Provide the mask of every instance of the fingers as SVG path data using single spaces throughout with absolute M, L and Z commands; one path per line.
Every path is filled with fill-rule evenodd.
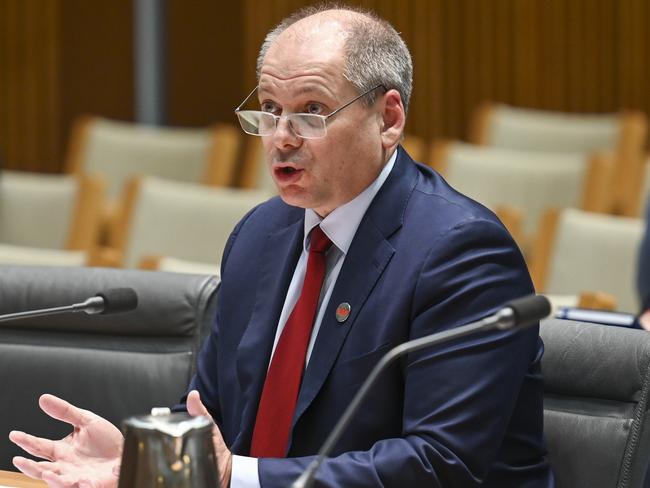
M 38 479 L 42 479 L 43 473 L 50 470 L 52 463 L 44 461 L 39 462 L 19 456 L 15 456 L 12 460 L 13 465 L 19 470 L 26 475 L 32 478 Z
M 48 439 L 40 438 L 31 435 L 20 431 L 12 431 L 9 435 L 9 439 L 18 446 L 30 454 L 51 461 L 53 461 L 55 457 L 55 445 L 54 441 Z
M 47 483 L 50 488 L 69 488 L 75 486 L 81 486 L 81 485 L 74 476 L 70 475 L 61 474 L 57 472 L 51 471 L 44 471 L 43 474 L 42 479 Z M 89 488 L 100 487 L 96 483 L 91 485 L 85 485 Z
M 62 399 L 50 394 L 44 394 L 39 399 L 39 405 L 46 414 L 56 419 L 70 424 L 76 427 L 81 427 L 90 421 L 94 415 L 90 412 L 77 407 Z
M 196 390 L 192 390 L 188 395 L 186 403 L 187 408 L 188 412 L 191 416 L 206 416 L 211 419 L 211 416 L 207 409 L 203 404 L 200 399 L 200 393 Z
M 225 443 L 219 429 L 215 424 L 212 432 L 214 448 L 218 459 L 218 467 L 220 474 L 221 486 L 230 486 L 232 465 L 232 456 Z M 193 390 L 188 395 L 186 403 L 188 413 L 193 416 L 203 415 L 211 419 L 211 415 L 201 401 L 199 391 Z

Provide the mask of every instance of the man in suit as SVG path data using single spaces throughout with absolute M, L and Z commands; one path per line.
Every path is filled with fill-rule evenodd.
M 288 18 L 266 37 L 258 62 L 258 86 L 249 96 L 257 95 L 261 110 L 244 110 L 247 99 L 236 109 L 244 131 L 263 137 L 268 163 L 281 196 L 254 208 L 234 229 L 223 256 L 220 303 L 212 332 L 203 348 L 185 405 L 191 414 L 209 414 L 215 420 L 214 439 L 223 486 L 287 487 L 306 467 L 380 356 L 404 341 L 460 326 L 497 310 L 505 301 L 534 292 L 522 258 L 511 237 L 490 211 L 454 191 L 434 172 L 413 162 L 400 146 L 411 87 L 411 61 L 407 48 L 391 26 L 375 16 L 346 9 L 308 9 Z M 387 371 L 317 474 L 318 486 L 429 486 L 550 487 L 554 482 L 545 454 L 542 430 L 541 344 L 536 327 L 522 331 L 485 333 L 410 355 Z M 92 480 L 99 486 L 114 486 L 122 436 L 106 421 L 50 396 L 43 396 L 40 404 L 46 412 L 77 427 L 67 439 L 53 442 L 12 432 L 11 439 L 32 453 L 50 460 L 40 464 L 19 457 L 14 462 L 22 471 L 58 486 L 82 486 Z

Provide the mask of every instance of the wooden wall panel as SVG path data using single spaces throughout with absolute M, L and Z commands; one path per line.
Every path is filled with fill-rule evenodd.
M 133 112 L 132 70 L 132 8 L 130 0 L 98 0 L 91 2 L 84 0 L 0 0 L 0 155 L 6 168 L 46 172 L 61 172 L 70 125 L 76 116 L 85 113 L 91 113 L 130 120 Z
M 133 18 L 132 0 L 59 0 L 61 4 L 61 70 L 62 143 L 66 144 L 70 125 L 75 118 L 83 114 L 94 114 L 116 119 L 130 121 L 134 119 Z
M 346 2 L 372 9 L 395 25 L 411 48 L 415 68 L 412 107 L 409 116 L 408 131 L 429 139 L 440 137 L 462 138 L 466 136 L 469 117 L 480 101 L 488 99 L 526 107 L 579 112 L 606 112 L 621 109 L 638 109 L 650 113 L 650 2 L 644 0 L 386 0 Z M 309 1 L 274 0 L 263 2 L 243 0 L 247 80 L 252 77 L 252 69 L 259 44 L 266 30 L 299 5 L 308 5 Z
M 59 136 L 60 126 L 60 102 L 59 95 L 60 81 L 59 2 L 54 0 L 0 0 L 0 158 L 6 168 L 22 168 L 30 170 L 57 171 L 58 167 L 57 155 L 61 152 Z
M 243 10 L 239 2 L 216 2 L 212 0 L 167 0 L 167 124 L 181 126 L 204 126 L 219 120 L 237 124 L 236 118 L 233 112 L 247 86 L 254 87 L 254 79 L 244 80 L 244 53 L 242 29 Z

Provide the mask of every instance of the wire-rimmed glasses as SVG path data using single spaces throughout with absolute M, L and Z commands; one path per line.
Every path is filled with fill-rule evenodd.
M 269 112 L 250 110 L 241 110 L 241 108 L 256 91 L 258 87 L 253 90 L 235 110 L 237 116 L 243 131 L 250 135 L 259 136 L 268 136 L 274 133 L 280 120 L 285 119 L 295 135 L 301 138 L 308 139 L 318 139 L 326 136 L 327 132 L 327 123 L 328 119 L 361 98 L 379 88 L 383 88 L 383 84 L 379 84 L 359 95 L 327 115 L 304 113 L 290 113 L 279 116 Z

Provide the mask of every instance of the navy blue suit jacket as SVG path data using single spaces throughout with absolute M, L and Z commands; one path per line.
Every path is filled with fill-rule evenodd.
M 491 211 L 451 189 L 438 174 L 416 163 L 400 148 L 395 166 L 363 218 L 346 257 L 329 303 L 301 387 L 286 459 L 260 459 L 259 472 L 262 487 L 287 487 L 306 467 L 376 362 L 391 348 L 402 342 L 480 319 L 514 298 L 534 292 L 519 249 Z M 542 429 L 542 380 L 540 372 L 541 344 L 536 326 L 522 331 L 485 333 L 407 356 L 384 376 L 316 476 L 320 486 L 474 487 L 552 487 L 552 475 L 546 460 Z M 275 198 L 253 209 L 234 229 L 223 256 L 221 295 L 214 327 L 200 355 L 191 388 L 197 388 L 235 455 L 249 453 L 253 426 L 281 309 L 301 250 L 304 212 Z M 349 319 L 340 325 L 335 318 L 335 307 L 344 301 L 352 305 Z

